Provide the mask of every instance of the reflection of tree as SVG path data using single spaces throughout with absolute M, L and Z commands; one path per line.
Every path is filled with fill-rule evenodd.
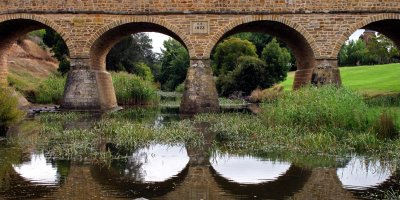
M 21 149 L 12 146 L 8 144 L 1 144 L 3 143 L 7 143 L 4 141 L 0 143 L 0 190 L 3 191 L 9 189 L 11 184 L 11 177 L 13 172 L 13 168 L 12 165 L 21 163 L 21 157 L 22 153 Z

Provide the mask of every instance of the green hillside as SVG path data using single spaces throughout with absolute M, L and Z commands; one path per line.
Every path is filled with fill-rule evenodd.
M 370 66 L 348 67 L 342 67 L 340 68 L 342 79 L 343 86 L 356 90 L 364 94 L 370 95 L 372 96 L 382 94 L 400 93 L 400 62 L 395 64 L 380 65 Z M 291 90 L 293 82 L 294 76 L 294 72 L 290 72 L 286 81 L 285 80 L 282 84 L 286 90 Z

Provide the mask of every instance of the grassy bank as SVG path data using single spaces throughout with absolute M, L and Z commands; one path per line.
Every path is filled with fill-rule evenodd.
M 348 88 L 370 96 L 383 95 L 387 94 L 400 93 L 400 84 L 399 80 L 400 74 L 400 64 L 389 64 L 387 65 L 366 66 L 348 67 L 341 67 L 340 69 L 343 85 Z M 294 79 L 294 72 L 290 72 L 286 81 L 282 82 L 282 84 L 286 90 L 291 90 Z
M 61 122 L 63 119 L 71 123 L 84 121 L 76 114 L 61 115 L 55 114 L 40 116 L 43 127 L 41 133 L 40 147 L 56 158 L 81 159 L 87 158 L 94 159 L 102 159 L 106 158 L 115 159 L 125 155 L 130 151 L 146 145 L 157 143 L 168 144 L 184 144 L 191 146 L 200 147 L 206 143 L 207 134 L 212 134 L 216 137 L 213 141 L 214 147 L 226 151 L 242 154 L 261 154 L 269 152 L 288 152 L 292 155 L 306 154 L 313 155 L 333 155 L 364 154 L 392 158 L 399 155 L 400 141 L 399 135 L 400 125 L 400 118 L 392 108 L 372 106 L 364 102 L 362 97 L 345 89 L 339 89 L 333 87 L 305 88 L 300 91 L 286 93 L 279 101 L 263 105 L 261 114 L 238 113 L 204 114 L 198 115 L 193 118 L 164 124 L 160 126 L 157 122 L 157 116 L 148 117 L 143 109 L 118 113 L 107 114 L 97 121 L 93 122 L 89 128 L 71 127 L 67 126 Z M 118 153 L 107 151 L 106 144 L 112 144 L 113 148 L 118 149 Z M 209 126 L 203 131 L 205 127 L 199 129 L 198 125 L 205 123 Z

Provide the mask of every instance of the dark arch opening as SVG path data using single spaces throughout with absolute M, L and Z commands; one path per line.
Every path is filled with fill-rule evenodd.
M 109 30 L 102 35 L 96 40 L 91 48 L 90 52 L 91 60 L 91 68 L 96 70 L 105 71 L 106 69 L 106 59 L 107 55 L 113 46 L 126 37 L 132 34 L 143 32 L 155 32 L 167 35 L 173 38 L 178 41 L 187 49 L 187 47 L 183 40 L 175 33 L 167 28 L 163 26 L 157 24 L 145 22 L 137 22 L 135 23 L 130 23 L 121 25 Z
M 304 36 L 296 30 L 282 23 L 274 21 L 269 21 L 265 20 L 263 21 L 259 21 L 251 22 L 239 25 L 235 27 L 231 30 L 225 33 L 219 40 L 216 44 L 222 41 L 228 37 L 238 33 L 247 32 L 255 32 L 264 33 L 275 37 L 284 42 L 290 49 L 293 53 L 296 58 L 297 66 L 299 70 L 305 69 L 309 69 L 314 68 L 315 64 L 315 57 L 314 52 L 312 48 Z M 217 45 L 213 47 L 215 49 Z
M 57 32 L 56 27 L 52 27 L 52 25 L 45 24 L 45 22 L 37 21 L 33 19 L 12 19 L 0 23 L 0 83 L 1 81 L 5 84 L 8 84 L 7 77 L 9 74 L 8 68 L 11 66 L 19 66 L 24 67 L 28 66 L 27 62 L 22 62 L 21 64 L 17 64 L 9 63 L 9 53 L 15 43 L 20 47 L 28 54 L 22 56 L 15 54 L 11 55 L 15 58 L 29 58 L 31 59 L 51 61 L 55 63 L 55 68 L 57 68 L 57 61 L 52 59 L 52 54 L 45 58 L 41 57 L 43 53 L 36 55 L 38 49 L 40 49 L 40 45 L 39 42 L 32 42 L 37 44 L 34 46 L 28 44 L 26 39 L 28 34 L 34 31 L 43 30 L 51 30 L 60 35 L 61 39 L 65 42 L 66 40 L 62 37 L 63 33 Z M 25 73 L 32 73 L 32 80 L 41 79 L 44 77 L 37 78 L 40 76 L 37 74 L 33 74 L 39 67 L 34 65 L 39 65 L 32 62 L 28 65 L 32 65 Z M 33 88 L 34 91 L 27 91 L 23 91 L 25 97 L 28 96 L 28 100 L 35 102 L 37 100 L 35 97 L 35 92 L 33 92 L 38 88 Z M 30 78 L 29 77 L 23 76 L 21 77 L 27 80 Z M 68 52 L 69 51 L 67 46 L 66 48 Z M 61 103 L 59 102 L 51 102 L 54 103 Z M 40 74 L 41 77 L 44 74 Z M 64 85 L 62 89 L 64 91 Z M 41 68 L 44 70 L 46 68 Z
M 274 180 L 276 181 L 257 184 L 241 184 L 232 182 L 223 177 L 210 165 L 210 171 L 218 185 L 226 191 L 228 191 L 233 195 L 239 195 L 246 198 L 252 198 L 256 195 L 258 199 L 283 199 L 287 198 L 291 196 L 302 189 L 311 175 L 311 171 L 304 170 L 294 165 L 292 165 L 287 172 L 283 175 Z
M 235 27 L 224 34 L 219 40 L 213 48 L 212 52 L 214 52 L 216 47 L 218 43 L 231 36 L 240 33 L 249 32 L 253 32 L 266 34 L 274 37 L 286 44 L 294 56 L 296 61 L 295 66 L 297 66 L 297 71 L 294 78 L 294 84 L 288 87 L 298 88 L 311 82 L 312 69 L 316 66 L 315 56 L 314 51 L 309 43 L 305 37 L 300 32 L 293 28 L 287 25 L 280 22 L 273 21 L 267 20 L 261 20 L 242 24 Z
M 398 51 L 400 44 L 400 20 L 390 19 L 386 19 L 373 22 L 361 27 L 348 38 L 346 42 L 343 41 L 341 48 L 337 55 L 343 81 L 343 85 L 352 89 L 356 89 L 359 92 L 367 96 L 390 96 L 394 102 L 398 99 L 399 93 L 397 87 L 398 83 L 396 83 L 398 74 L 394 73 L 387 73 L 393 69 L 396 73 L 400 65 L 394 64 L 400 62 L 400 55 Z M 375 65 L 381 65 L 378 67 Z

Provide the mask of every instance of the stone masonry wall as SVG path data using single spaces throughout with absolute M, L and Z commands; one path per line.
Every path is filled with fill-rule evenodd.
M 400 7 L 398 0 L 187 0 L 183 1 L 175 0 L 0 0 L 0 13 L 21 12 L 32 12 L 77 13 L 82 12 L 118 14 L 136 14 L 151 13 L 155 14 L 160 13 L 187 13 L 191 12 L 198 13 L 241 13 L 245 12 L 260 13 L 309 13 L 314 12 L 319 13 L 353 11 L 359 12 L 364 11 L 368 12 L 375 11 L 379 12 L 398 11 Z

